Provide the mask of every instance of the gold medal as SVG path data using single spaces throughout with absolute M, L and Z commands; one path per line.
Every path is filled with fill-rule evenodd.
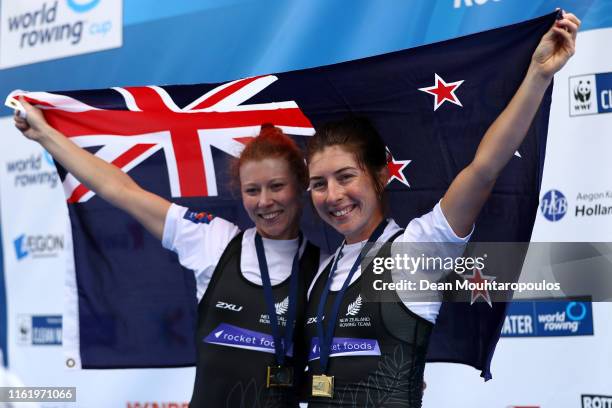
M 320 397 L 333 398 L 334 376 L 328 376 L 323 374 L 321 375 L 313 375 L 312 380 L 312 396 L 316 397 Z
M 266 381 L 267 388 L 278 387 L 291 387 L 293 384 L 293 367 L 275 366 L 268 366 L 267 369 L 267 383 Z

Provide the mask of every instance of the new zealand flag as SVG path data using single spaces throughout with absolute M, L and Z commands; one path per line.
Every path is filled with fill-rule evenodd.
M 389 190 L 391 215 L 401 226 L 430 210 L 441 197 L 457 173 L 472 160 L 481 137 L 510 100 L 524 76 L 537 42 L 554 22 L 555 13 L 531 21 L 457 39 L 355 61 L 311 69 L 248 78 L 221 84 L 133 87 L 86 91 L 25 93 L 29 100 L 42 107 L 49 122 L 79 145 L 130 174 L 143 188 L 184 206 L 213 213 L 245 227 L 250 223 L 229 185 L 228 163 L 264 123 L 273 123 L 302 143 L 324 122 L 353 114 L 368 116 L 382 134 L 391 156 Z M 193 274 L 180 266 L 175 255 L 167 251 L 131 217 L 107 204 L 69 174 L 60 170 L 67 197 L 72 229 L 75 272 L 67 281 L 73 292 L 64 324 L 70 363 L 89 368 L 192 366 L 195 361 L 196 296 Z M 476 224 L 473 241 L 529 241 L 537 209 L 544 156 L 550 99 L 549 89 L 525 140 L 500 177 Z M 434 331 L 429 352 L 430 361 L 460 362 L 477 367 L 488 379 L 491 358 L 500 333 L 506 307 L 505 303 L 444 303 Z M 330 251 L 339 243 L 339 237 L 309 212 L 302 223 L 308 237 Z

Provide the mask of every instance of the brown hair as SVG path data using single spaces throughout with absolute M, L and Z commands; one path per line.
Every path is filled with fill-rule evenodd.
M 359 166 L 370 176 L 375 190 L 384 211 L 386 211 L 386 198 L 385 193 L 386 181 L 382 181 L 378 176 L 379 172 L 387 166 L 388 156 L 386 147 L 377 130 L 366 117 L 350 116 L 340 120 L 329 122 L 317 129 L 315 135 L 308 140 L 306 156 L 309 163 L 315 154 L 322 151 L 327 147 L 338 145 L 349 152 L 353 153 Z
M 240 187 L 240 167 L 245 163 L 249 161 L 259 161 L 269 158 L 282 158 L 288 163 L 290 171 L 296 178 L 299 187 L 305 191 L 308 183 L 307 169 L 302 151 L 293 139 L 283 133 L 281 129 L 271 124 L 267 123 L 262 125 L 259 135 L 248 142 L 237 159 L 232 162 L 231 171 L 233 182 L 236 187 Z

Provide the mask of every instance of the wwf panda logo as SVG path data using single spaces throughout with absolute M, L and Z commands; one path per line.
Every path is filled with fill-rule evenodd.
M 591 81 L 589 80 L 585 81 L 581 80 L 574 86 L 574 96 L 576 100 L 582 102 L 586 102 L 590 100 L 591 94 Z

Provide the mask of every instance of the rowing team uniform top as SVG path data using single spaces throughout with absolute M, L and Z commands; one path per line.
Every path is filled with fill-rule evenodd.
M 325 371 L 320 365 L 320 343 L 317 326 L 319 301 L 324 293 L 333 262 L 330 262 L 317 276 L 309 291 L 309 302 L 307 307 L 306 346 L 309 350 L 308 363 L 308 379 L 304 393 L 310 408 L 333 407 L 421 407 L 423 375 L 430 334 L 441 306 L 440 302 L 417 302 L 403 301 L 395 291 L 390 294 L 394 298 L 381 302 L 365 302 L 362 289 L 365 280 L 373 278 L 372 263 L 367 267 L 366 273 L 361 274 L 360 266 L 353 276 L 340 303 L 331 343 L 329 360 Z M 463 238 L 457 236 L 450 227 L 438 203 L 432 211 L 419 218 L 413 219 L 404 231 L 391 219 L 376 242 L 409 242 L 455 243 L 442 246 L 446 253 L 435 253 L 439 256 L 460 257 L 471 234 Z M 333 304 L 365 242 L 343 246 L 323 310 L 323 324 L 330 317 Z M 322 374 L 333 378 L 333 392 L 331 396 L 313 396 L 312 387 L 313 376 Z M 378 277 L 385 282 L 392 282 L 402 278 L 401 273 L 385 271 Z M 391 249 L 383 247 L 376 256 L 389 256 Z M 340 247 L 335 255 L 334 260 L 339 256 Z
M 198 359 L 192 407 L 278 406 L 297 407 L 296 389 L 291 388 L 266 388 L 265 368 L 275 364 L 268 313 L 262 294 L 262 282 L 254 242 L 255 232 L 252 228 L 241 234 L 236 226 L 224 220 L 189 211 L 173 204 L 168 213 L 164 229 L 163 246 L 176 252 L 182 265 L 195 271 L 199 304 L 197 337 Z M 406 302 L 397 297 L 394 302 L 368 303 L 363 301 L 360 291 L 361 270 L 357 270 L 342 300 L 335 328 L 330 363 L 325 373 L 335 378 L 333 398 L 313 397 L 309 391 L 313 374 L 321 372 L 317 347 L 317 307 L 331 268 L 329 262 L 319 273 L 309 292 L 311 301 L 306 310 L 306 316 L 297 315 L 294 339 L 306 338 L 306 343 L 288 351 L 289 363 L 300 368 L 300 360 L 308 358 L 308 375 L 303 382 L 309 388 L 301 393 L 312 408 L 334 406 L 352 407 L 381 406 L 396 403 L 409 407 L 420 407 L 425 357 L 430 333 L 440 307 L 440 302 Z M 390 220 L 377 242 L 452 242 L 465 244 L 470 237 L 460 238 L 453 233 L 438 204 L 430 213 L 411 221 L 404 232 Z M 263 240 L 275 302 L 275 309 L 280 325 L 284 327 L 291 265 L 299 240 Z M 330 286 L 331 291 L 324 308 L 326 314 L 364 244 L 358 243 L 344 247 Z M 305 293 L 305 284 L 318 266 L 321 258 L 317 249 L 304 242 L 300 248 L 300 294 Z M 297 311 L 304 310 L 305 297 L 299 296 Z M 390 272 L 382 275 L 383 281 L 392 282 Z M 299 332 L 306 319 L 305 333 Z M 439 256 L 459 256 L 455 253 Z
M 268 310 L 265 300 L 255 243 L 256 230 L 252 228 L 241 233 L 235 225 L 225 220 L 172 204 L 166 217 L 162 242 L 164 247 L 177 253 L 181 265 L 193 271 L 196 279 L 198 305 L 196 378 L 190 407 L 298 407 L 298 391 L 293 387 L 266 388 L 267 368 L 276 366 L 274 345 Z M 300 240 L 273 240 L 262 238 L 277 318 L 282 333 L 286 326 L 289 307 L 289 284 L 293 261 Z M 293 338 L 303 338 L 304 314 L 308 286 L 319 268 L 320 258 L 319 249 L 304 239 L 298 251 L 300 251 L 296 323 Z M 286 352 L 286 365 L 295 367 L 295 384 L 300 383 L 305 359 L 305 350 L 289 347 Z

